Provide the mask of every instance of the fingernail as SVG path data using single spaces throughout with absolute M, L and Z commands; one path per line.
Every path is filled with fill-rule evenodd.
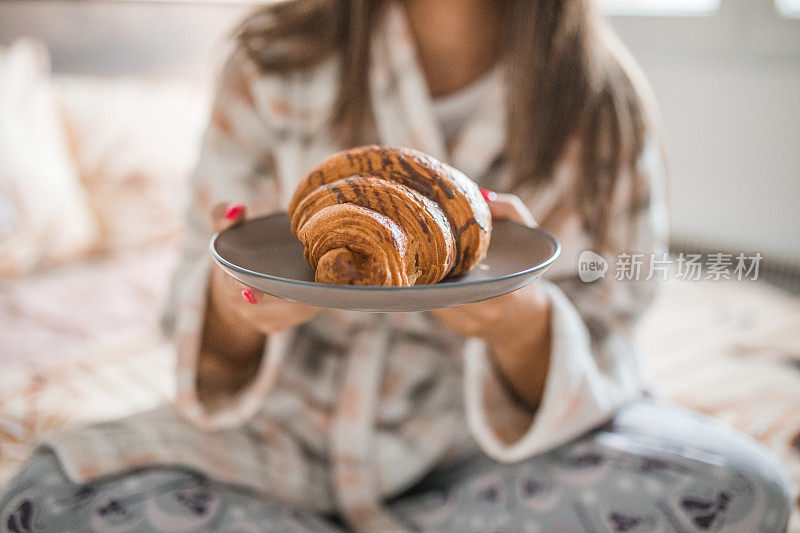
M 493 191 L 487 189 L 481 188 L 480 187 L 480 191 L 485 200 L 490 203 L 496 201 L 497 199 L 497 194 Z
M 241 292 L 242 297 L 247 301 L 252 304 L 258 303 L 257 302 L 256 297 L 250 289 L 245 288 Z
M 224 215 L 226 219 L 231 220 L 236 220 L 241 214 L 245 209 L 243 205 L 239 204 L 231 203 L 226 208 Z

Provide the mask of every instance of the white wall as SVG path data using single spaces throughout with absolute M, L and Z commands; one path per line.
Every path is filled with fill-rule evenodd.
M 253 6 L 232 4 L 193 2 L 82 1 L 64 0 L 0 0 L 0 44 L 22 37 L 33 37 L 46 41 L 51 54 L 53 70 L 58 73 L 80 73 L 104 75 L 209 75 L 219 62 L 237 24 Z
M 670 193 L 673 239 L 716 249 L 753 252 L 758 250 L 769 257 L 800 264 L 800 21 L 780 19 L 768 0 L 723 0 L 720 13 L 710 17 L 685 18 L 613 17 L 612 23 L 639 61 L 652 85 L 661 108 L 670 175 Z

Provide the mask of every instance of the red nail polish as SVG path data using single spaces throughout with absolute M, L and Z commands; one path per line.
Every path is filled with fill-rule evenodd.
M 241 292 L 242 295 L 245 300 L 252 304 L 253 304 L 257 303 L 256 299 L 254 295 L 250 289 L 245 288 Z
M 497 194 L 493 191 L 487 189 L 481 188 L 480 187 L 480 191 L 485 200 L 490 203 L 496 201 L 497 199 Z
M 226 219 L 231 220 L 236 220 L 241 214 L 245 209 L 243 205 L 239 204 L 231 203 L 226 208 L 224 215 Z

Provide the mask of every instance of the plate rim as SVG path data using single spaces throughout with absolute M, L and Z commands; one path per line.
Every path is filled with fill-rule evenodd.
M 215 244 L 220 235 L 230 227 L 213 234 L 209 244 L 209 248 L 214 260 L 223 266 L 239 273 L 286 285 L 298 286 L 316 290 L 367 291 L 381 291 L 394 292 L 398 291 L 439 290 L 456 290 L 466 287 L 470 287 L 507 281 L 533 274 L 538 271 L 548 269 L 560 255 L 562 248 L 560 242 L 547 230 L 538 226 L 529 226 L 507 219 L 502 219 L 506 222 L 529 230 L 534 229 L 542 233 L 554 246 L 554 251 L 548 259 L 541 263 L 527 269 L 497 277 L 444 284 L 440 283 L 405 286 L 363 285 L 349 285 L 322 283 L 314 281 L 294 280 L 250 270 L 231 263 L 218 254 L 215 248 Z M 288 217 L 288 212 L 282 211 L 248 219 L 244 222 L 251 222 L 256 220 L 272 218 L 284 215 Z

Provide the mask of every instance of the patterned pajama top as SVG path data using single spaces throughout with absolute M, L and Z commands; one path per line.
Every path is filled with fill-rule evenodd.
M 45 442 L 55 449 L 69 477 L 77 482 L 145 464 L 180 464 L 195 467 L 218 479 L 248 486 L 286 501 L 321 511 L 340 510 L 359 530 L 400 529 L 396 521 L 381 509 L 380 500 L 412 485 L 431 469 L 481 450 L 496 461 L 511 462 L 531 457 L 576 437 L 609 419 L 617 408 L 640 393 L 643 386 L 631 327 L 652 297 L 655 281 L 616 281 L 611 274 L 592 283 L 582 283 L 577 276 L 577 255 L 592 246 L 578 216 L 572 191 L 577 150 L 570 149 L 549 185 L 521 193 L 536 219 L 562 242 L 562 256 L 538 287 L 548 295 L 552 310 L 552 355 L 543 398 L 533 418 L 517 405 L 493 370 L 484 342 L 448 332 L 427 313 L 375 314 L 327 310 L 308 323 L 269 337 L 257 375 L 243 391 L 212 408 L 200 403 L 196 394 L 196 368 L 211 261 L 208 250 L 211 206 L 226 200 L 246 204 L 253 216 L 285 209 L 296 184 L 312 166 L 342 147 L 326 123 L 338 87 L 338 63 L 334 58 L 304 72 L 265 76 L 239 51 L 235 51 L 223 73 L 192 185 L 188 240 L 175 280 L 167 321 L 175 335 L 178 360 L 176 405 L 86 429 L 59 433 Z M 374 40 L 369 83 L 375 120 L 374 143 L 418 148 L 458 168 L 483 187 L 507 191 L 510 176 L 502 155 L 505 131 L 503 78 L 497 75 L 485 101 L 449 148 L 445 146 L 401 7 L 390 4 Z M 621 197 L 613 227 L 625 240 L 627 254 L 665 251 L 665 214 L 662 166 L 656 142 L 649 142 L 628 182 L 639 180 L 651 197 L 632 218 L 627 209 L 633 199 Z M 517 428 L 522 425 L 522 437 L 510 443 L 492 427 Z

